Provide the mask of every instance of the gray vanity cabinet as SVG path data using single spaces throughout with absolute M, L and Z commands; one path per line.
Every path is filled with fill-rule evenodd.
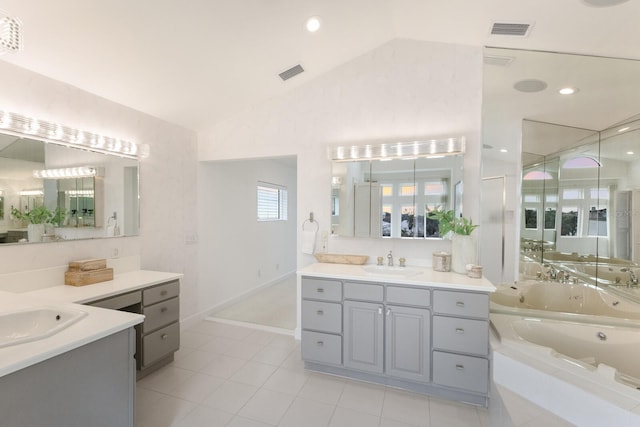
M 385 348 L 386 374 L 395 377 L 422 382 L 427 382 L 430 378 L 430 314 L 428 309 L 389 305 L 386 308 L 386 344 Z
M 344 309 L 344 366 L 350 368 L 369 372 L 380 373 L 384 371 L 383 357 L 384 331 L 384 323 L 383 304 L 348 300 L 343 303 Z
M 301 349 L 303 360 L 332 365 L 342 365 L 342 283 L 337 280 L 314 278 L 302 278 L 301 290 L 302 296 L 302 338 Z

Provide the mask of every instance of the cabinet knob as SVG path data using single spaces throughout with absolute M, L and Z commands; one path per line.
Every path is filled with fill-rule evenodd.
M 317 315 L 322 315 L 324 314 L 323 310 L 317 310 Z
M 160 310 L 161 313 L 165 313 L 168 309 L 167 307 L 162 307 Z
M 458 301 L 457 303 L 456 301 L 456 306 L 459 307 L 463 307 L 465 306 L 464 302 L 460 301 Z
M 317 293 L 324 293 L 324 288 L 317 288 Z
M 383 310 L 382 307 L 378 307 L 378 314 L 381 315 Z
M 160 294 L 162 296 L 166 296 L 168 292 L 167 290 L 162 290 Z
M 168 334 L 162 334 L 161 337 L 162 340 L 166 340 L 169 336 Z
M 456 364 L 456 370 L 463 371 L 464 369 L 464 365 L 460 364 Z
M 389 308 L 388 309 L 387 307 L 386 314 L 388 317 L 391 313 L 391 309 Z
M 464 329 L 462 328 L 456 328 L 456 333 L 460 334 L 464 334 Z
M 321 347 L 322 345 L 323 347 L 324 343 L 323 341 L 318 341 L 317 340 L 316 345 Z

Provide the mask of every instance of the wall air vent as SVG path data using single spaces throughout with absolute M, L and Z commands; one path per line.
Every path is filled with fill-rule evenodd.
M 491 55 L 485 55 L 484 58 L 484 64 L 498 66 L 506 67 L 510 65 L 514 60 L 514 57 L 503 56 Z
M 303 72 L 305 72 L 304 71 L 303 67 L 299 64 L 296 65 L 280 73 L 279 75 L 282 80 L 285 81 Z
M 493 22 L 491 28 L 490 34 L 493 35 L 509 36 L 524 37 L 528 36 L 532 25 L 531 23 L 526 23 L 522 22 L 518 23 L 514 22 Z

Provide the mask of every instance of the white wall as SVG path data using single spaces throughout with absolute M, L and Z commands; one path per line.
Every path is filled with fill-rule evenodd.
M 201 161 L 269 156 L 298 155 L 298 228 L 310 210 L 314 212 L 322 231 L 330 232 L 331 221 L 330 201 L 331 185 L 331 165 L 326 151 L 328 144 L 357 143 L 386 140 L 403 140 L 420 137 L 465 136 L 467 140 L 467 151 L 464 162 L 464 214 L 479 222 L 481 96 L 482 92 L 482 48 L 476 47 L 408 40 L 394 40 L 329 72 L 281 97 L 253 107 L 199 135 L 198 157 Z M 449 241 L 416 241 L 377 239 L 331 238 L 328 251 L 366 254 L 374 258 L 393 250 L 397 257 L 405 256 L 409 263 L 430 265 L 432 251 L 450 248 Z M 312 256 L 300 254 L 301 242 L 298 237 L 298 267 L 315 261 Z
M 199 166 L 199 266 L 198 281 L 201 301 L 206 302 L 200 307 L 201 311 L 215 307 L 296 270 L 296 192 L 296 174 L 295 159 L 259 159 L 240 161 L 201 162 Z M 259 181 L 286 186 L 288 195 L 288 221 L 257 222 L 256 186 Z
M 185 245 L 185 236 L 197 233 L 196 199 L 197 155 L 195 133 L 43 76 L 0 61 L 0 94 L 0 108 L 140 143 L 149 144 L 151 151 L 149 158 L 142 160 L 140 166 L 141 226 L 139 237 L 118 238 L 39 244 L 0 246 L 0 273 L 39 269 L 66 264 L 70 260 L 92 257 L 111 258 L 117 250 L 118 256 L 140 255 L 142 268 L 185 273 L 182 285 L 181 316 L 185 318 L 196 312 L 196 245 Z

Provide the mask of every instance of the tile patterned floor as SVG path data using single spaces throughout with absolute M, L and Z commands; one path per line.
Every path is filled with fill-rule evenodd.
M 486 427 L 490 425 L 488 411 L 477 407 L 438 399 L 381 386 L 306 371 L 300 359 L 300 345 L 290 336 L 211 321 L 203 321 L 182 334 L 182 345 L 173 363 L 137 382 L 136 427 L 180 426 L 185 427 L 262 427 L 266 426 L 305 427 Z

